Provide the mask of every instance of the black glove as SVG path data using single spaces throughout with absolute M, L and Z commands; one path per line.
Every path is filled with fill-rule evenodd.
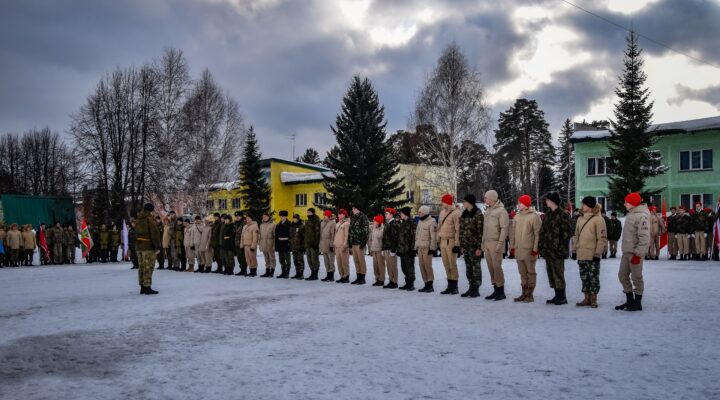
M 329 252 L 334 252 L 334 247 L 331 246 L 329 249 Z
M 417 250 L 414 250 L 411 252 L 412 256 L 416 256 L 417 254 Z
M 253 248 L 249 249 L 253 252 L 257 251 L 255 250 L 257 249 L 251 249 Z
M 397 250 L 392 248 L 390 250 L 391 253 L 396 254 L 397 254 Z
M 571 258 L 573 260 L 577 260 L 577 255 L 576 253 L 572 253 Z
M 459 246 L 455 246 L 452 248 L 452 252 L 456 254 L 460 254 L 460 248 Z
M 430 249 L 429 249 L 427 254 L 431 256 L 435 255 L 434 254 L 434 251 Z
M 593 257 L 592 261 L 594 262 L 598 262 L 598 263 L 601 261 L 600 257 Z
M 195 251 L 195 246 L 191 246 L 190 249 L 193 251 Z

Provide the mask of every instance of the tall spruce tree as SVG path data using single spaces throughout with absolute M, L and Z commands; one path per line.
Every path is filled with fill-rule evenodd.
M 240 163 L 240 168 L 239 175 L 241 184 L 241 188 L 240 192 L 243 210 L 248 214 L 256 221 L 260 221 L 263 214 L 270 212 L 271 189 L 269 184 L 259 163 L 261 156 L 253 126 L 251 126 L 248 131 L 245 145 Z
M 305 150 L 302 156 L 296 157 L 296 161 L 304 163 L 316 165 L 319 165 L 323 162 L 320 160 L 319 153 L 314 148 L 310 147 Z
M 570 140 L 574 132 L 574 129 L 570 119 L 566 119 L 563 125 L 560 133 L 558 151 L 557 157 L 559 161 L 558 176 L 558 187 L 561 197 L 566 201 L 574 203 L 576 194 L 575 187 L 575 165 L 574 148 Z
M 640 192 L 646 201 L 660 191 L 645 191 L 645 179 L 664 173 L 666 169 L 661 163 L 660 155 L 650 150 L 657 139 L 648 130 L 653 116 L 652 109 L 655 102 L 649 101 L 649 89 L 644 86 L 647 76 L 643 70 L 644 61 L 635 31 L 631 30 L 627 38 L 627 48 L 624 53 L 624 68 L 615 92 L 619 99 L 615 105 L 614 114 L 615 118 L 611 123 L 608 164 L 611 172 L 608 197 L 615 210 L 625 211 L 624 198 L 629 192 Z
M 516 192 L 513 187 L 510 171 L 508 167 L 509 163 L 503 154 L 495 152 L 491 157 L 493 165 L 493 170 L 491 182 L 491 188 L 497 191 L 499 198 L 506 206 L 510 206 L 512 203 L 512 199 L 516 198 Z
M 384 108 L 379 101 L 378 96 L 369 79 L 355 75 L 347 92 L 342 101 L 341 112 L 336 118 L 335 127 L 331 127 L 338 143 L 328 153 L 325 163 L 336 175 L 325 180 L 325 187 L 330 195 L 327 203 L 337 208 L 348 208 L 355 205 L 368 215 L 382 212 L 384 207 L 398 207 L 406 203 L 402 196 L 405 190 L 401 179 L 397 178 L 399 169 L 397 161 L 386 139 Z

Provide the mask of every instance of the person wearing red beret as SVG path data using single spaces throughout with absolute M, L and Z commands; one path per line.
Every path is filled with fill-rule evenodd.
M 443 265 L 445 269 L 447 278 L 447 288 L 440 293 L 453 295 L 459 293 L 458 288 L 458 280 L 459 276 L 457 266 L 457 259 L 460 252 L 460 212 L 454 203 L 454 197 L 450 194 L 445 194 L 441 199 L 441 210 L 438 223 L 438 235 Z
M 373 219 L 373 225 L 370 229 L 368 244 L 369 251 L 373 261 L 373 267 L 375 282 L 372 286 L 380 287 L 384 286 L 385 276 L 385 262 L 382 249 L 384 228 L 384 217 L 378 214 Z
M 324 282 L 330 282 L 334 281 L 335 261 L 335 255 L 333 245 L 333 241 L 335 236 L 336 224 L 332 211 L 328 210 L 324 210 L 323 215 L 323 220 L 321 221 L 319 250 L 323 258 L 323 262 L 326 269 L 326 277 L 320 280 Z
M 510 239 L 511 250 L 515 255 L 521 280 L 522 294 L 514 299 L 515 302 L 521 302 L 530 303 L 535 301 L 533 295 L 537 280 L 536 264 L 539 253 L 538 249 L 539 243 L 539 235 L 542 222 L 538 214 L 531 209 L 532 201 L 530 195 L 521 195 L 518 200 L 518 207 L 519 211 L 514 218 L 515 222 L 515 227 L 513 235 Z
M 383 235 L 383 242 L 382 246 L 383 252 L 383 256 L 385 263 L 385 270 L 389 280 L 387 284 L 382 287 L 386 289 L 394 289 L 398 288 L 398 261 L 397 250 L 399 235 L 399 215 L 394 208 L 385 208 L 385 219 L 386 223 Z
M 344 209 L 341 208 L 338 212 L 335 235 L 333 242 L 333 247 L 335 252 L 339 279 L 335 282 L 340 283 L 349 283 L 349 257 L 350 253 L 349 248 L 349 232 L 350 224 L 347 218 L 348 212 Z
M 639 193 L 634 192 L 627 195 L 625 199 L 625 207 L 628 211 L 626 215 L 622 238 L 622 256 L 618 276 L 626 297 L 625 303 L 615 307 L 616 310 L 642 311 L 642 298 L 644 289 L 643 270 L 643 259 L 651 247 L 650 212 L 647 206 L 642 203 L 642 199 Z

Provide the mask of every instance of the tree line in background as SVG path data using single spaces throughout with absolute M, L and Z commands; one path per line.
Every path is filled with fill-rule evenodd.
M 181 50 L 168 48 L 160 58 L 140 67 L 118 68 L 101 79 L 82 107 L 71 118 L 72 150 L 47 128 L 29 131 L 21 136 L 10 134 L 0 137 L 0 190 L 42 195 L 84 194 L 92 197 L 94 221 L 118 221 L 129 215 L 135 215 L 146 200 L 169 204 L 181 196 L 195 213 L 203 213 L 210 184 L 240 178 L 243 183 L 243 204 L 254 218 L 270 210 L 270 189 L 258 163 L 261 155 L 253 127 L 246 131 L 238 103 L 216 83 L 208 69 L 193 81 Z M 397 177 L 399 164 L 422 164 L 439 167 L 435 185 L 448 188 L 460 199 L 467 193 L 479 194 L 491 188 L 497 190 L 502 201 L 511 206 L 521 193 L 533 194 L 539 207 L 544 194 L 558 190 L 567 201 L 575 200 L 574 156 L 572 146 L 573 123 L 566 119 L 555 147 L 543 112 L 535 100 L 521 98 L 499 115 L 496 129 L 490 132 L 490 114 L 478 72 L 473 68 L 455 43 L 446 46 L 417 98 L 408 125 L 412 128 L 387 136 L 384 109 L 370 79 L 355 75 L 341 103 L 341 109 L 331 130 L 337 141 L 322 161 L 318 152 L 310 147 L 296 161 L 324 165 L 335 173 L 324 182 L 330 198 L 318 207 L 349 207 L 355 205 L 370 213 L 382 212 L 383 207 L 404 205 L 404 184 Z M 655 139 L 647 132 L 653 112 L 642 68 L 643 62 L 635 33 L 630 31 L 613 122 L 597 121 L 582 124 L 611 131 L 609 165 L 614 174 L 610 177 L 609 197 L 617 203 L 630 191 L 641 191 L 646 198 L 651 194 L 644 191 L 644 179 L 665 172 L 658 158 L 649 150 Z

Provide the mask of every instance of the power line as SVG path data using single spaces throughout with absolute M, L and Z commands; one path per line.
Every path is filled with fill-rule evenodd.
M 658 41 L 652 38 L 635 31 L 636 35 L 657 45 L 701 63 L 720 70 L 720 65 L 707 61 L 678 50 L 664 43 Z M 568 0 L 559 0 L 567 4 L 588 14 L 625 31 L 629 30 L 628 28 L 607 18 L 586 9 Z

